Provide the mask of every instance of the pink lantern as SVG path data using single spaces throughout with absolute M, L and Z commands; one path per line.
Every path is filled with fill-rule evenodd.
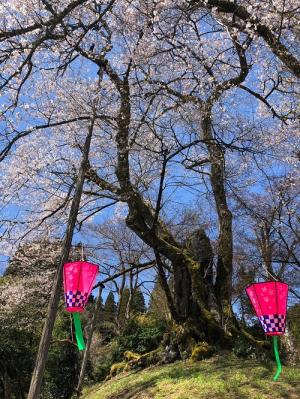
M 246 289 L 247 294 L 260 321 L 266 335 L 272 336 L 273 340 L 274 352 L 277 364 L 277 371 L 273 379 L 276 381 L 280 374 L 282 369 L 278 349 L 278 336 L 284 334 L 286 325 L 287 297 L 288 299 L 288 285 L 281 282 L 274 281 L 268 282 L 256 283 L 249 286 Z
M 66 310 L 69 312 L 83 312 L 87 302 L 93 286 L 94 281 L 98 272 L 98 266 L 94 264 L 82 261 L 75 261 L 77 262 L 66 263 L 64 266 L 64 286 L 65 296 Z
M 64 286 L 66 310 L 72 313 L 75 327 L 75 332 L 79 350 L 84 350 L 85 346 L 80 319 L 80 313 L 83 312 L 86 305 L 99 269 L 97 265 L 82 261 L 73 262 L 64 264 L 63 273 Z
M 255 283 L 246 288 L 247 294 L 251 302 L 263 328 L 266 335 L 281 335 L 285 333 L 288 289 L 288 285 L 280 282 L 265 282 L 261 283 Z

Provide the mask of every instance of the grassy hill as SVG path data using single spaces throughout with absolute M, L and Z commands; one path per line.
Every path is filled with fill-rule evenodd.
M 217 357 L 196 363 L 182 362 L 182 361 L 169 365 L 149 368 L 139 372 L 123 373 L 109 381 L 86 389 L 82 397 L 84 399 L 154 399 L 161 399 L 165 398 L 172 399 L 271 399 L 300 399 L 300 367 L 283 367 L 283 371 L 277 382 L 273 382 L 273 375 L 275 371 L 275 364 L 271 362 L 268 366 L 256 361 L 243 360 L 230 356 L 228 357 Z

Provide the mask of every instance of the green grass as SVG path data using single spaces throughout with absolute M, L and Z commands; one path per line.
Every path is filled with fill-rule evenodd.
M 275 365 L 270 362 L 270 368 L 256 361 L 238 359 L 231 356 L 219 358 L 214 358 L 197 363 L 179 362 L 169 365 L 151 368 L 138 372 L 123 373 L 109 381 L 89 388 L 85 390 L 82 399 L 148 399 L 153 398 L 160 399 L 164 398 L 173 399 L 260 399 L 300 399 L 300 367 L 289 368 L 284 366 L 278 381 L 273 383 L 273 376 L 275 372 Z

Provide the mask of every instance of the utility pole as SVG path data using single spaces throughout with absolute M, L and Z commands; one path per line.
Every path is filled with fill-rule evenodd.
M 78 382 L 76 390 L 77 398 L 79 398 L 81 394 L 81 391 L 84 379 L 89 352 L 92 340 L 94 329 L 95 327 L 97 314 L 99 314 L 101 304 L 102 292 L 104 286 L 105 285 L 101 284 L 99 290 L 98 298 L 97 299 L 94 308 L 94 310 L 91 321 L 88 331 L 88 335 L 86 343 L 86 349 L 85 349 L 82 361 L 80 373 Z
M 93 116 L 83 149 L 81 164 L 77 178 L 74 195 L 71 206 L 60 260 L 54 280 L 50 301 L 48 307 L 48 314 L 44 325 L 33 372 L 29 391 L 28 395 L 28 399 L 39 399 L 40 395 L 44 372 L 49 350 L 52 333 L 59 303 L 62 284 L 62 276 L 63 266 L 68 260 L 71 247 L 74 230 L 80 205 L 80 203 L 85 177 L 88 167 L 88 162 L 90 147 L 94 126 L 95 119 Z

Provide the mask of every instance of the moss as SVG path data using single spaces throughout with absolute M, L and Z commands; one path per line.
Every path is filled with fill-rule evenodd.
M 194 347 L 192 352 L 191 359 L 193 362 L 205 359 L 211 357 L 215 352 L 215 348 L 207 343 L 208 342 L 203 342 L 199 343 Z
M 196 342 L 194 338 L 195 337 L 199 339 L 204 338 L 199 336 L 198 332 L 195 328 L 193 321 L 188 319 L 187 321 L 181 324 L 174 325 L 172 326 L 171 337 L 170 337 L 172 345 L 178 348 L 181 358 L 184 360 L 190 357 L 194 346 L 195 346 Z
M 141 356 L 140 354 L 132 352 L 133 351 L 125 351 L 124 354 L 124 358 L 128 361 L 135 360 L 139 360 Z
M 243 328 L 239 329 L 235 326 L 232 326 L 232 330 L 236 339 L 242 338 L 244 340 L 250 344 L 254 345 L 257 349 L 258 350 L 265 349 L 269 350 L 271 348 L 271 344 L 269 341 L 265 340 L 264 341 L 257 339 L 250 333 L 245 329 Z
M 7 276 L 1 276 L 0 279 L 0 286 L 2 285 L 6 285 L 10 283 L 13 279 L 11 275 L 10 277 L 9 275 Z
M 161 359 L 162 353 L 160 348 L 158 348 L 141 356 L 140 361 L 141 365 L 144 367 L 148 367 L 151 365 L 158 363 Z
M 136 369 L 141 369 L 149 367 L 149 366 L 157 364 L 161 362 L 163 355 L 162 357 L 163 354 L 160 348 L 159 348 L 142 355 L 141 356 L 140 354 L 138 358 L 134 358 L 127 363 L 126 367 L 126 371 Z
M 125 368 L 127 364 L 125 361 L 121 361 L 123 362 L 116 363 L 112 365 L 110 369 L 110 373 L 107 379 L 111 378 L 119 374 L 124 371 Z

